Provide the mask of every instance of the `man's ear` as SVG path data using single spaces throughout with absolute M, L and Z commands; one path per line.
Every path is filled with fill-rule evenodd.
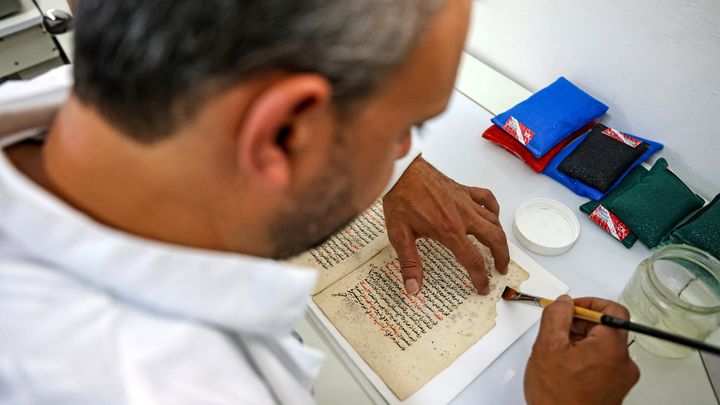
M 319 75 L 307 74 L 297 74 L 275 81 L 256 95 L 250 103 L 245 117 L 236 134 L 236 141 L 238 165 L 245 174 L 260 181 L 269 189 L 282 189 L 288 186 L 291 180 L 292 158 L 290 147 L 299 133 L 308 128 L 302 127 L 313 121 L 306 119 L 309 115 L 329 106 L 332 98 L 332 88 L 328 81 Z

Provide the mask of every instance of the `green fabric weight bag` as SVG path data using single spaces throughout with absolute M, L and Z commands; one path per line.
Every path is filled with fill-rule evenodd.
M 670 240 L 675 243 L 681 243 L 693 246 L 706 251 L 720 260 L 720 202 L 720 194 L 718 194 L 710 203 L 685 223 L 671 232 L 670 236 Z
M 608 209 L 609 215 L 602 210 L 607 210 L 607 205 L 619 197 L 625 192 L 633 187 L 648 175 L 648 170 L 641 166 L 637 166 L 619 183 L 617 187 L 610 192 L 600 201 L 591 200 L 580 206 L 580 210 L 588 215 L 590 219 L 605 230 L 609 234 L 622 243 L 628 249 L 632 247 L 637 240 L 637 236 L 629 230 L 625 224 L 608 223 L 614 215 Z
M 619 218 L 648 248 L 653 248 L 682 220 L 691 213 L 704 205 L 704 200 L 695 194 L 674 174 L 668 168 L 667 160 L 661 158 L 655 164 L 646 177 L 637 184 L 612 201 L 608 202 L 607 208 Z

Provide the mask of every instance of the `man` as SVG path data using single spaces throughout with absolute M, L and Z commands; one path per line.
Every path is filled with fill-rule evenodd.
M 440 113 L 447 105 L 467 29 L 470 0 L 396 0 L 118 1 L 82 0 L 78 7 L 73 91 L 57 110 L 39 98 L 22 92 L 22 85 L 5 86 L 6 110 L 0 129 L 17 134 L 5 139 L 0 161 L 0 333 L 0 402 L 14 403 L 309 403 L 320 356 L 290 335 L 316 278 L 312 271 L 281 266 L 273 260 L 288 257 L 317 244 L 372 203 L 386 187 L 396 159 L 410 151 L 410 128 Z M 419 237 L 433 237 L 449 247 L 468 271 L 479 293 L 486 293 L 488 284 L 481 258 L 466 238 L 473 235 L 490 247 L 499 269 L 504 272 L 509 259 L 495 199 L 489 191 L 457 185 L 414 154 L 405 158 L 411 162 L 384 200 L 389 236 L 400 257 L 406 289 L 415 295 L 422 287 L 422 268 L 413 242 Z M 526 372 L 526 398 L 532 403 L 619 403 L 637 379 L 637 369 L 628 356 L 625 333 L 572 320 L 572 301 L 565 296 L 544 311 L 540 333 Z M 583 298 L 574 303 L 627 318 L 627 312 L 614 303 Z M 45 134 L 37 121 L 52 116 Z

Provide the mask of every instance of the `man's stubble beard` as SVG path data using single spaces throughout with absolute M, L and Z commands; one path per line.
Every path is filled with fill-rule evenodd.
M 339 132 L 335 137 L 334 148 L 327 170 L 310 184 L 307 189 L 298 193 L 293 204 L 277 216 L 276 220 L 269 225 L 269 235 L 274 248 L 273 258 L 281 260 L 294 256 L 321 244 L 333 234 L 342 229 L 360 213 L 352 204 L 353 199 L 354 181 L 351 172 L 351 151 L 347 144 L 346 133 Z

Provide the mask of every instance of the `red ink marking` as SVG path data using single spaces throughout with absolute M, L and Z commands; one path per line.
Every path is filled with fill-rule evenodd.
M 373 311 L 376 311 L 376 308 L 372 301 L 368 299 L 366 295 L 363 293 L 361 293 L 360 296 L 367 305 L 370 306 Z
M 378 321 L 374 315 L 370 315 L 370 320 L 371 318 L 372 322 L 378 326 L 380 330 L 384 332 L 385 331 L 382 324 Z
M 388 327 L 392 330 L 395 335 L 395 336 L 400 337 L 400 335 L 396 329 L 388 322 L 386 322 L 387 327 Z

